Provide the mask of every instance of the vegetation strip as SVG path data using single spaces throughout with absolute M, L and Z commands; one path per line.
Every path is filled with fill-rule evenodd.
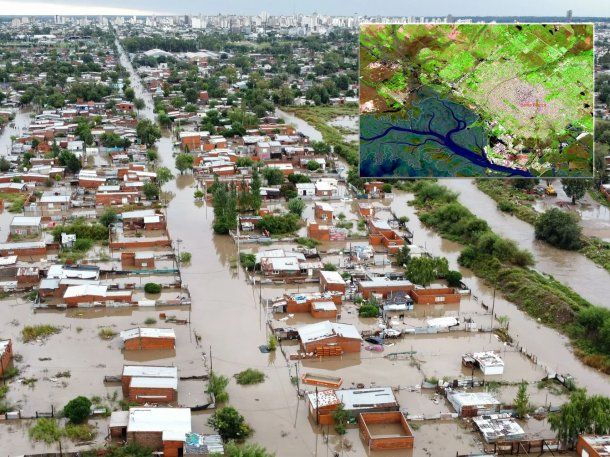
M 493 285 L 521 309 L 548 326 L 559 330 L 570 337 L 578 355 L 584 363 L 610 374 L 610 310 L 594 306 L 566 286 L 529 268 L 533 263 L 531 253 L 518 248 L 514 242 L 501 238 L 493 232 L 485 221 L 476 217 L 465 207 L 457 201 L 457 195 L 444 187 L 432 182 L 417 182 L 408 186 L 415 195 L 414 205 L 418 208 L 420 220 L 426 225 L 434 228 L 445 238 L 465 245 L 458 260 L 461 265 L 470 269 L 489 284 Z

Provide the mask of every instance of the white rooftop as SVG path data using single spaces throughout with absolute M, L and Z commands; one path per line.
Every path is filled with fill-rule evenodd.
M 131 339 L 140 337 L 149 338 L 175 338 L 175 333 L 173 329 L 169 328 L 154 328 L 145 327 L 141 328 L 134 328 L 123 331 L 120 332 L 120 338 L 124 341 Z
M 127 429 L 128 432 L 163 432 L 164 436 L 167 431 L 169 437 L 174 438 L 180 436 L 184 439 L 187 433 L 191 433 L 191 410 L 188 408 L 130 408 Z
M 336 336 L 352 339 L 362 340 L 362 338 L 355 326 L 348 324 L 344 324 L 326 321 L 315 323 L 301 326 L 298 330 L 299 337 L 304 344 Z
M 126 365 L 123 369 L 123 376 L 140 377 L 154 377 L 177 378 L 177 367 L 160 366 L 140 365 Z

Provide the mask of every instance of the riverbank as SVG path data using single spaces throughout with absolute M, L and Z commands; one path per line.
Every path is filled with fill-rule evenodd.
M 350 167 L 349 180 L 352 184 L 356 185 L 360 182 L 358 166 L 359 164 L 359 154 L 358 143 L 348 142 L 344 140 L 344 134 L 339 127 L 331 125 L 332 120 L 342 116 L 358 116 L 358 110 L 357 105 L 353 104 L 348 104 L 344 105 L 322 106 L 292 107 L 282 107 L 281 109 L 303 120 L 312 126 L 321 133 L 323 141 L 333 147 L 335 152 L 347 162 Z
M 512 186 L 507 184 L 503 181 L 484 179 L 480 179 L 475 181 L 477 188 L 493 199 L 501 211 L 509 213 L 529 224 L 534 225 L 540 214 L 533 206 L 536 197 Z M 583 246 L 577 251 L 585 256 L 609 272 L 610 272 L 610 243 L 595 237 L 583 235 L 582 238 Z
M 440 185 L 430 182 L 419 182 L 408 185 L 410 191 L 414 192 L 416 199 L 412 202 L 418 211 L 418 216 L 423 223 L 439 232 L 442 237 L 464 245 L 459 258 L 460 264 L 471 269 L 476 275 L 501 292 L 506 298 L 528 314 L 546 325 L 559 331 L 570 337 L 576 353 L 583 362 L 606 373 L 610 373 L 610 357 L 592 344 L 577 318 L 581 310 L 593 308 L 591 304 L 571 289 L 551 277 L 541 274 L 528 267 L 533 263 L 531 253 L 518 248 L 516 244 L 495 234 L 485 221 L 473 215 L 467 208 L 457 201 L 457 195 Z

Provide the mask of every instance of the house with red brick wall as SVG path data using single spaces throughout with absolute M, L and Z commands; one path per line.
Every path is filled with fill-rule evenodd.
M 400 250 L 400 249 L 405 243 L 404 239 L 394 230 L 389 225 L 386 220 L 368 219 L 367 223 L 369 231 L 369 243 L 374 246 L 380 245 L 385 246 L 390 254 L 394 254 Z
M 408 293 L 415 287 L 414 284 L 407 280 L 394 280 L 384 277 L 373 277 L 367 279 L 358 281 L 358 291 L 364 299 L 369 299 L 374 294 L 382 296 L 383 298 L 387 298 L 398 292 L 403 293 Z
M 409 295 L 413 298 L 415 304 L 440 304 L 438 303 L 455 304 L 460 303 L 461 295 L 455 288 L 439 287 L 431 287 L 429 288 L 415 288 L 409 291 Z
M 148 269 L 155 269 L 155 261 L 154 252 L 148 251 L 140 251 L 138 252 L 121 252 L 121 263 L 123 268 Z
M 314 217 L 319 220 L 332 224 L 334 212 L 334 208 L 329 203 L 323 202 L 315 202 L 314 207 Z
M 131 443 L 135 443 L 155 451 L 162 451 L 164 457 L 178 457 L 184 455 L 186 435 L 192 431 L 191 420 L 191 408 L 165 408 L 143 407 L 133 407 L 126 411 L 116 411 L 111 414 L 109 428 L 109 433 L 112 438 Z
M 360 413 L 358 416 L 358 423 L 361 437 L 365 445 L 369 451 L 376 451 L 406 449 L 412 449 L 414 445 L 414 438 L 413 433 L 403 413 L 399 411 L 389 411 L 385 412 L 374 412 Z M 381 426 L 390 426 L 395 424 L 398 425 L 396 433 L 389 434 L 387 433 L 375 433 L 376 427 Z
M 344 353 L 360 353 L 361 348 L 362 338 L 357 329 L 352 325 L 348 324 L 344 324 L 328 321 L 324 321 L 316 323 L 304 325 L 297 329 L 300 341 L 302 351 L 308 353 L 313 353 L 319 356 L 330 356 L 341 355 Z
M 26 241 L 24 242 L 0 243 L 0 257 L 3 257 L 15 255 L 21 258 L 25 258 L 35 256 L 44 256 L 47 252 L 47 248 L 45 243 L 41 241 Z
M 12 345 L 12 341 L 9 339 L 5 340 L 0 340 L 0 378 L 5 370 L 11 365 L 13 354 Z
M 108 290 L 108 286 L 96 284 L 84 284 L 82 285 L 70 286 L 66 288 L 63 297 L 64 303 L 69 307 L 74 307 L 79 305 L 79 304 L 99 302 L 113 302 L 132 303 L 132 290 Z
M 121 381 L 123 394 L 130 402 L 141 403 L 173 403 L 177 401 L 178 378 L 177 367 L 138 365 L 124 365 Z
M 320 287 L 322 292 L 330 291 L 334 292 L 338 292 L 344 294 L 346 290 L 346 283 L 342 276 L 338 272 L 334 271 L 329 271 L 321 270 L 319 274 L 320 276 Z
M 176 339 L 174 330 L 170 328 L 161 328 L 139 327 L 130 329 L 120 332 L 120 337 L 123 342 L 123 346 L 125 350 L 173 350 L 175 347 L 175 341 Z

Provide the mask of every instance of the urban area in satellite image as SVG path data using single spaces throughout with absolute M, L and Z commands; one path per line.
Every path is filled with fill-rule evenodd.
M 360 114 L 361 175 L 367 177 L 476 177 L 509 176 L 532 177 L 591 177 L 593 143 L 593 24 L 514 24 L 363 24 L 360 30 L 360 79 L 361 85 Z

